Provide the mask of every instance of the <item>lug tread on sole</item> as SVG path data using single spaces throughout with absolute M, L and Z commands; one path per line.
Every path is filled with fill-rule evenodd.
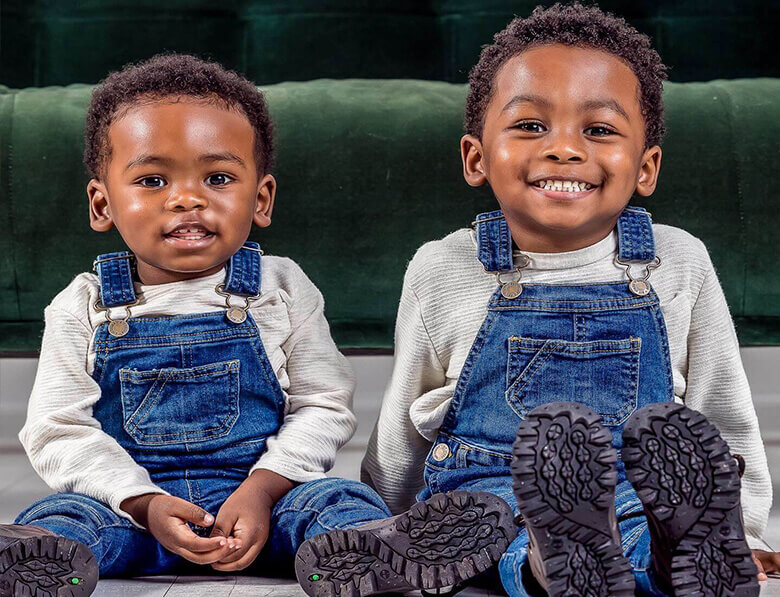
M 0 595 L 5 596 L 68 597 L 80 597 L 89 595 L 94 591 L 98 578 L 98 566 L 93 554 L 84 544 L 60 536 L 48 535 L 21 538 L 0 551 Z M 78 579 L 79 583 L 73 584 L 72 579 Z
M 382 524 L 363 530 L 359 528 L 341 531 L 334 531 L 316 536 L 303 544 L 296 555 L 296 575 L 306 594 L 318 597 L 361 597 L 377 593 L 402 592 L 418 589 L 432 589 L 462 583 L 496 563 L 517 534 L 512 511 L 504 501 L 491 494 L 479 492 L 452 492 L 433 496 L 429 500 L 415 504 L 409 511 Z
M 744 597 L 760 594 L 756 568 L 745 540 L 740 511 L 740 483 L 737 463 L 718 431 L 703 415 L 680 404 L 664 403 L 647 407 L 636 413 L 625 427 L 623 459 L 626 464 L 628 478 L 634 486 L 647 514 L 655 554 L 672 554 L 668 566 L 675 595 L 681 597 L 709 596 Z
M 541 538 L 537 546 L 546 578 L 549 596 L 626 597 L 634 595 L 635 583 L 630 564 L 623 555 L 621 546 L 612 537 L 610 525 L 610 510 L 614 508 L 614 492 L 617 481 L 616 467 L 617 454 L 612 445 L 612 435 L 603 427 L 599 416 L 584 405 L 575 403 L 552 403 L 535 408 L 519 426 L 512 464 L 513 486 L 520 510 L 534 537 Z

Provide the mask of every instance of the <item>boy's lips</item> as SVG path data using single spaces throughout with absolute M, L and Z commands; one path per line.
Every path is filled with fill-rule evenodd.
M 553 199 L 567 199 L 574 200 L 583 198 L 588 196 L 600 186 L 578 178 L 570 177 L 546 177 L 535 180 L 529 184 L 533 189 L 546 197 Z
M 194 249 L 201 248 L 211 243 L 216 235 L 199 222 L 183 222 L 174 226 L 164 234 L 165 241 L 179 248 L 186 249 Z
M 591 187 L 590 189 L 582 191 L 564 191 L 550 190 L 533 185 L 531 185 L 533 190 L 548 198 L 553 199 L 576 200 L 587 197 L 596 191 L 600 187 Z

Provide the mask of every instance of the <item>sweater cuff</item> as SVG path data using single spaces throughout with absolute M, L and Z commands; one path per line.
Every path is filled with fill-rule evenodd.
M 746 534 L 745 536 L 747 544 L 751 550 L 755 549 L 767 551 L 773 551 L 771 547 L 760 538 L 755 537 Z
M 307 470 L 296 463 L 288 461 L 273 454 L 265 453 L 249 471 L 248 476 L 252 474 L 255 470 L 262 469 L 269 470 L 282 476 L 294 482 L 303 483 L 324 478 L 327 476 L 324 472 Z

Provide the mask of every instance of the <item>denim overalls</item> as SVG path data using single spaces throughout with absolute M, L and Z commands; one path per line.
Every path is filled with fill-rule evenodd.
M 517 426 L 536 405 L 556 401 L 577 401 L 585 404 L 601 415 L 604 424 L 612 433 L 615 448 L 622 449 L 622 426 L 635 410 L 651 403 L 673 400 L 673 383 L 666 331 L 658 299 L 647 280 L 652 269 L 658 265 L 650 216 L 644 209 L 628 207 L 618 219 L 618 264 L 627 267 L 627 281 L 589 284 L 524 284 L 518 277 L 529 258 L 522 254 L 513 259 L 512 237 L 501 211 L 480 214 L 475 221 L 479 259 L 487 272 L 496 274 L 499 284 L 487 307 L 487 314 L 462 369 L 449 410 L 425 462 L 425 487 L 417 499 L 426 499 L 433 493 L 459 489 L 489 491 L 503 498 L 517 511 L 509 470 Z M 620 525 L 624 550 L 634 569 L 638 588 L 658 595 L 647 573 L 650 566 L 649 535 L 643 515 L 625 518 Z M 526 560 L 527 534 L 523 528 L 498 565 L 503 585 L 512 597 L 526 595 L 519 571 Z M 642 505 L 626 479 L 624 465 L 619 458 L 616 506 L 618 517 L 641 511 Z M 645 274 L 634 279 L 638 270 Z
M 198 314 L 132 318 L 131 312 L 138 299 L 133 282 L 131 256 L 126 252 L 101 255 L 96 261 L 101 300 L 98 309 L 109 309 L 109 320 L 98 327 L 94 336 L 95 364 L 93 376 L 101 388 L 101 397 L 94 407 L 94 415 L 106 433 L 115 439 L 150 475 L 155 484 L 172 495 L 188 500 L 216 516 L 220 506 L 236 489 L 265 450 L 266 440 L 280 429 L 284 415 L 285 399 L 248 306 L 261 292 L 261 252 L 257 244 L 248 242 L 227 263 L 225 282 L 214 290 L 226 297 L 226 310 Z M 184 564 L 182 559 L 167 551 L 147 532 L 139 529 L 100 502 L 81 494 L 55 494 L 29 507 L 16 521 L 21 524 L 33 524 L 87 544 L 99 559 L 101 575 L 168 573 Z M 290 567 L 299 544 L 315 534 L 391 515 L 375 491 L 357 482 L 338 479 L 323 479 L 297 486 L 277 503 L 273 511 L 271 535 L 257 563 L 271 565 L 273 573 Z

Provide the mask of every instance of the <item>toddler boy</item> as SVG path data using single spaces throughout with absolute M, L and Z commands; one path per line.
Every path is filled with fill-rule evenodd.
M 242 571 L 255 561 L 273 574 L 290 569 L 298 545 L 317 533 L 390 515 L 374 491 L 356 482 L 324 478 L 338 450 L 354 432 L 355 419 L 350 409 L 354 385 L 352 370 L 331 339 L 320 293 L 295 263 L 286 257 L 264 256 L 257 243 L 247 242 L 251 226 L 269 227 L 275 196 L 272 125 L 263 94 L 250 82 L 216 64 L 183 55 L 165 55 L 112 74 L 95 89 L 87 115 L 85 163 L 92 177 L 87 188 L 91 228 L 102 232 L 116 227 L 130 250 L 98 256 L 94 274 L 82 273 L 49 304 L 38 371 L 21 440 L 35 469 L 56 493 L 29 506 L 12 525 L 0 525 L 0 595 L 87 595 L 94 589 L 98 575 L 170 574 L 198 563 L 220 571 Z
M 757 595 L 756 574 L 745 539 L 758 548 L 771 503 L 771 486 L 759 429 L 728 308 L 704 244 L 679 228 L 652 224 L 646 210 L 627 205 L 632 195 L 651 196 L 658 180 L 663 132 L 662 84 L 666 69 L 646 38 L 620 18 L 577 4 L 536 9 L 529 18 L 517 18 L 486 47 L 470 75 L 462 149 L 463 175 L 470 186 L 490 185 L 501 210 L 478 215 L 472 225 L 422 247 L 411 262 L 405 278 L 397 323 L 395 368 L 363 465 L 363 479 L 377 490 L 394 513 L 405 510 L 413 500 L 451 489 L 487 491 L 501 497 L 525 515 L 519 534 L 498 565 L 503 585 L 512 597 L 546 591 L 551 595 L 632 595 L 635 588 L 647 594 Z M 741 494 L 744 530 L 740 516 L 738 467 L 717 431 L 746 462 Z M 756 551 L 763 565 L 775 569 L 776 555 Z M 707 420 L 674 401 L 701 412 Z

